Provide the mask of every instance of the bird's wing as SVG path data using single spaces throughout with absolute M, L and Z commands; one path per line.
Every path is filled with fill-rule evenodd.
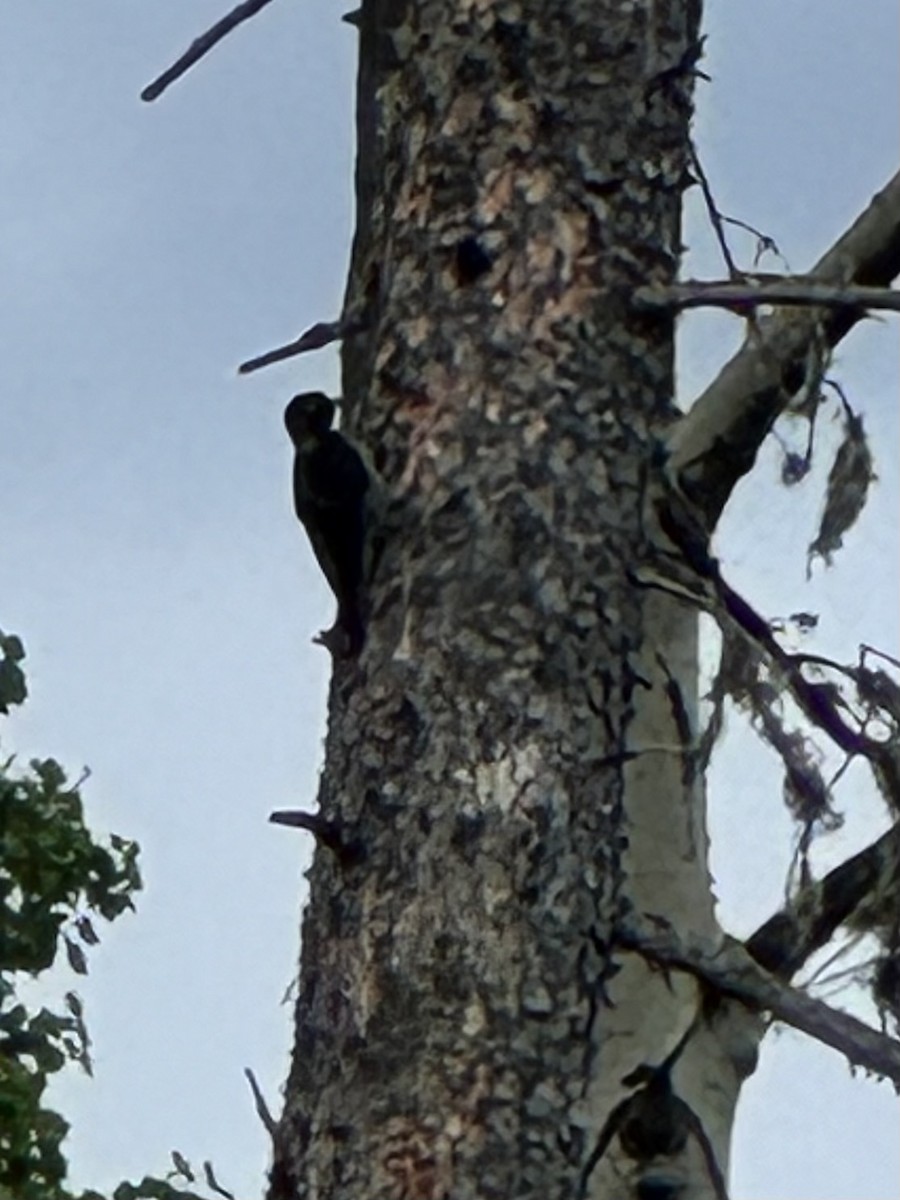
M 356 449 L 337 432 L 330 431 L 309 458 L 306 465 L 306 483 L 310 493 L 319 505 L 352 506 L 360 502 L 369 485 L 369 478 L 362 459 Z

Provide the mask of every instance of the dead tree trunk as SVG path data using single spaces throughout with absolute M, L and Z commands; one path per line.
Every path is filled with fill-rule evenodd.
M 702 752 L 696 717 L 696 604 L 652 580 L 673 573 L 707 535 L 672 506 L 664 448 L 674 428 L 672 315 L 634 303 L 636 291 L 676 280 L 700 1 L 497 4 L 364 0 L 360 20 L 358 219 L 345 316 L 354 333 L 344 344 L 346 430 L 369 452 L 387 497 L 362 657 L 336 665 L 320 798 L 322 837 L 310 875 L 293 1059 L 269 1195 L 337 1200 L 560 1200 L 671 1196 L 723 1199 L 733 1107 L 761 1036 L 758 1017 L 687 970 L 656 965 L 635 948 L 634 920 L 712 942 L 717 938 L 707 871 Z

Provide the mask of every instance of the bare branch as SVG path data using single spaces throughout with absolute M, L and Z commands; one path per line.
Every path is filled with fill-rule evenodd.
M 205 1161 L 203 1165 L 206 1182 L 207 1186 L 213 1191 L 229 1200 L 235 1200 L 233 1193 L 229 1192 L 220 1185 L 215 1175 L 211 1161 Z
M 827 309 L 779 311 L 756 322 L 741 350 L 736 354 L 672 430 L 668 440 L 670 474 L 701 515 L 708 531 L 713 528 L 738 479 L 752 468 L 760 444 L 807 374 L 807 353 L 817 337 L 832 349 L 865 314 L 864 308 L 843 306 Z M 899 172 L 814 268 L 809 277 L 817 282 L 845 289 L 852 286 L 887 288 L 900 272 L 900 176 Z
M 889 662 L 896 667 L 900 669 L 900 659 L 896 658 L 877 648 L 866 644 L 860 645 L 860 664 L 864 664 L 865 655 L 867 654 L 882 658 L 884 660 Z
M 268 4 L 271 0 L 243 0 L 225 16 L 192 42 L 188 49 L 173 64 L 140 92 L 141 99 L 147 102 L 152 102 L 212 49 L 215 45 L 240 24 L 252 17 Z
M 277 824 L 288 827 L 297 828 L 313 833 L 316 838 L 326 842 L 336 835 L 336 829 L 333 823 L 320 815 L 299 810 L 275 810 L 269 816 L 270 823 Z
M 704 199 L 712 227 L 726 266 L 732 279 L 740 277 L 740 273 L 733 259 L 724 230 L 724 220 L 715 202 L 711 188 L 694 145 L 690 142 L 689 151 L 691 166 L 697 177 Z
M 754 1009 L 768 1011 L 776 1018 L 843 1053 L 851 1063 L 890 1079 L 900 1088 L 900 1043 L 879 1033 L 861 1021 L 791 987 L 772 976 L 757 963 L 739 941 L 726 937 L 715 948 L 682 941 L 664 919 L 655 916 L 646 918 L 639 926 L 630 926 L 619 932 L 619 942 L 654 961 L 686 970 L 709 983 L 723 994 L 736 998 Z
M 313 834 L 318 844 L 324 846 L 337 856 L 344 865 L 350 866 L 361 861 L 365 856 L 365 847 L 358 838 L 348 838 L 339 823 L 327 819 L 319 814 L 295 810 L 277 810 L 270 814 L 269 819 L 271 823 L 289 827 L 302 829 Z
M 271 1113 L 252 1070 L 246 1067 L 244 1071 L 252 1092 L 257 1113 L 270 1136 L 274 1139 L 277 1129 L 277 1122 Z
M 868 736 L 862 728 L 856 729 L 844 719 L 839 695 L 832 686 L 808 680 L 802 672 L 807 656 L 791 654 L 779 645 L 768 622 L 738 593 L 722 577 L 717 560 L 709 554 L 705 536 L 692 508 L 676 490 L 655 506 L 661 529 L 681 551 L 685 563 L 695 577 L 686 588 L 684 581 L 673 578 L 669 584 L 645 574 L 635 574 L 635 580 L 646 586 L 666 587 L 705 607 L 722 625 L 723 633 L 733 630 L 737 635 L 749 641 L 757 653 L 761 652 L 778 674 L 780 685 L 788 691 L 807 719 L 824 732 L 847 754 L 866 758 L 881 793 L 894 811 L 900 811 L 900 748 L 895 739 L 881 740 Z
M 238 368 L 238 374 L 248 374 L 272 364 L 330 344 L 363 329 L 365 324 L 359 319 L 348 319 L 329 322 L 319 322 L 310 327 L 295 340 L 242 363 Z
M 900 758 L 897 746 L 868 736 L 847 723 L 839 709 L 838 695 L 830 685 L 809 681 L 802 672 L 803 656 L 795 656 L 781 648 L 764 619 L 719 576 L 717 588 L 725 610 L 739 628 L 763 650 L 771 663 L 778 668 L 784 685 L 803 713 L 814 726 L 824 731 L 849 756 L 859 755 L 867 759 L 883 796 L 895 811 L 900 810 Z
M 734 309 L 741 316 L 760 306 L 797 306 L 900 311 L 900 290 L 876 287 L 842 286 L 823 283 L 811 277 L 750 274 L 733 280 L 689 280 L 667 287 L 646 287 L 638 289 L 634 296 L 635 304 L 642 308 L 683 310 L 706 306 L 713 306 Z
M 755 961 L 778 978 L 786 980 L 793 976 L 815 952 L 827 944 L 837 928 L 848 920 L 884 884 L 900 885 L 900 825 L 895 825 L 873 843 L 835 868 L 820 880 L 800 890 L 787 906 L 767 920 L 746 942 L 746 948 Z

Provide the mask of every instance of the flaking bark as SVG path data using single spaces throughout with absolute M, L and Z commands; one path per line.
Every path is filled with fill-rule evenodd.
M 708 1004 L 690 972 L 662 972 L 617 944 L 617 923 L 632 907 L 713 933 L 701 780 L 696 760 L 696 614 L 692 605 L 635 585 L 633 567 L 672 549 L 652 516 L 658 441 L 673 420 L 672 319 L 632 305 L 638 286 L 672 283 L 677 268 L 691 92 L 700 3 L 443 4 L 365 0 L 360 18 L 358 221 L 346 306 L 362 330 L 343 345 L 347 428 L 368 450 L 390 498 L 365 647 L 358 663 L 337 665 L 320 802 L 322 817 L 367 854 L 355 865 L 317 850 L 305 920 L 295 1048 L 272 1174 L 271 1197 L 539 1200 L 634 1195 L 639 1187 L 677 1186 L 685 1200 L 719 1197 L 733 1106 L 760 1030 L 741 1040 L 739 1007 Z M 672 1069 L 672 1088 L 701 1128 L 649 1157 L 617 1134 L 597 1153 L 608 1116 L 635 1093 L 638 1067 L 663 1063 L 693 1024 L 697 1030 Z

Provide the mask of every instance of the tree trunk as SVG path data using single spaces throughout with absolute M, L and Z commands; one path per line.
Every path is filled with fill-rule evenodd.
M 692 975 L 653 968 L 619 936 L 633 914 L 653 914 L 685 933 L 714 936 L 696 707 L 696 609 L 638 578 L 674 550 L 658 527 L 652 497 L 662 465 L 658 442 L 674 422 L 672 319 L 633 306 L 636 288 L 673 282 L 677 269 L 700 0 L 629 4 L 616 0 L 487 4 L 365 0 L 360 19 L 358 223 L 345 313 L 365 325 L 345 346 L 345 428 L 371 455 L 386 496 L 366 647 L 358 661 L 336 663 L 320 807 L 332 836 L 316 850 L 305 920 L 295 1048 L 272 1174 L 271 1197 L 548 1200 L 572 1197 L 722 1197 L 732 1112 L 760 1032 L 744 1010 L 701 993 Z

